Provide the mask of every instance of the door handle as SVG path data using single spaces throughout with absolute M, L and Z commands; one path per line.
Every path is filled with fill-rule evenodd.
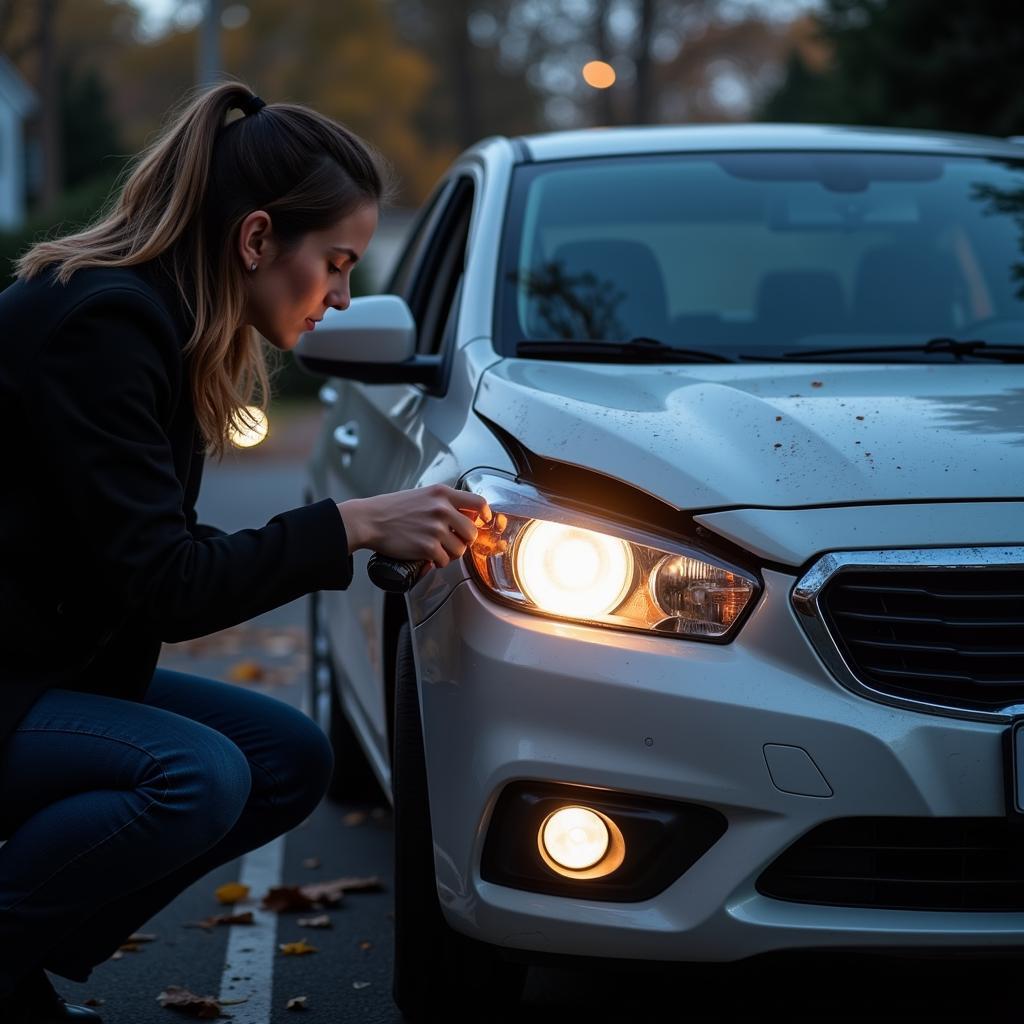
M 359 444 L 358 421 L 352 420 L 335 428 L 333 432 L 333 439 L 336 447 L 344 453 L 351 454 L 357 450 Z

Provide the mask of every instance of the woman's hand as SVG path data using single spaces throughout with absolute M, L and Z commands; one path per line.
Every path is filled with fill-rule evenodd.
M 460 558 L 478 535 L 474 521 L 489 522 L 492 514 L 485 499 L 478 495 L 439 484 L 360 499 L 351 499 L 337 505 L 346 529 L 350 552 L 363 548 L 369 548 L 385 556 L 409 561 L 427 561 L 438 567 L 445 566 L 454 559 Z

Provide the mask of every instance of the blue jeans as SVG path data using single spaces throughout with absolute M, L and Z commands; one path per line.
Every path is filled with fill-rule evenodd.
M 0 753 L 0 883 L 0 998 L 10 994 L 24 973 L 41 967 L 80 983 L 141 926 L 198 878 L 295 827 L 311 814 L 325 794 L 334 767 L 329 739 L 309 717 L 282 701 L 232 685 L 165 669 L 156 669 L 142 703 L 63 689 L 47 690 L 29 710 Z

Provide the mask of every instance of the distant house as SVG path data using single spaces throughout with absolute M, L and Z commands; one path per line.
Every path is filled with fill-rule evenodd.
M 26 195 L 25 121 L 34 114 L 38 105 L 37 95 L 25 81 L 12 63 L 0 53 L 0 231 L 19 228 L 25 219 Z

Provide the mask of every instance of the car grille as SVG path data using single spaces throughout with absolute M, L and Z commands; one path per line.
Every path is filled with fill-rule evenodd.
M 763 895 L 782 900 L 837 906 L 942 911 L 1024 911 L 1024 832 L 1003 818 L 853 818 L 835 820 L 818 826 L 781 855 L 760 877 L 756 887 Z
M 855 677 L 872 688 L 899 697 L 972 709 L 993 710 L 1024 702 L 1024 571 L 1020 568 L 944 568 L 873 571 L 850 569 L 836 574 L 824 587 L 818 604 L 834 639 Z

